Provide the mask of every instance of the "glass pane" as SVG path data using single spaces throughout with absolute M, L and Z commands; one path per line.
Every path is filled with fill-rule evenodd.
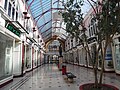
M 15 10 L 13 6 L 12 11 L 12 18 L 14 21 Z
M 27 46 L 26 49 L 26 66 L 28 68 L 26 69 L 31 68 L 31 57 L 32 59 L 31 55 L 31 51 L 32 53 L 30 46 Z
M 115 46 L 115 63 L 116 65 L 115 66 L 117 70 L 120 70 L 120 44 L 119 44 Z
M 8 0 L 5 0 L 4 8 L 6 11 L 7 7 L 7 4 Z
M 11 75 L 12 75 L 12 50 L 13 42 L 14 41 L 10 40 L 10 38 L 0 33 L 0 80 L 5 78 Z
M 16 22 L 18 19 L 18 12 L 16 12 Z
M 11 16 L 11 3 L 9 1 L 8 13 L 9 16 Z

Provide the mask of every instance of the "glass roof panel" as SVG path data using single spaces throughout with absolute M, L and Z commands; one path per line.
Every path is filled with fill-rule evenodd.
M 28 8 L 31 12 L 35 21 L 35 23 L 40 31 L 43 39 L 45 40 L 49 38 L 52 38 L 52 34 L 53 36 L 52 32 L 56 32 L 54 34 L 56 33 L 56 35 L 60 35 L 60 38 L 62 35 L 64 39 L 65 35 L 65 30 L 62 30 L 61 25 L 62 24 L 61 21 L 54 21 L 53 14 L 54 13 L 59 12 L 60 8 L 63 8 L 62 3 L 64 0 L 27 0 L 27 4 Z

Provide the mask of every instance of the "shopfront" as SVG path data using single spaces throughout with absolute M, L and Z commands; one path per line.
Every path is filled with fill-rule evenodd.
M 37 65 L 40 66 L 41 65 L 40 56 L 40 51 L 39 49 L 37 56 Z
M 92 67 L 91 68 L 93 67 L 93 63 L 95 63 L 96 59 L 96 43 L 92 43 L 90 46 L 90 50 L 91 58 L 92 59 L 88 59 L 88 67 Z M 90 58 L 89 55 L 87 56 Z
M 34 47 L 33 54 L 33 68 L 36 68 L 37 66 L 37 51 Z
M 74 63 L 73 51 L 70 51 L 69 58 L 71 64 L 75 64 Z
M 79 65 L 84 66 L 86 66 L 85 56 L 86 54 L 84 48 L 80 47 L 78 53 L 79 51 Z
M 69 64 L 70 62 L 70 52 L 68 50 L 68 58 L 67 56 L 68 60 L 67 60 Z
M 12 79 L 13 71 L 12 67 L 13 65 L 13 60 L 12 62 L 13 56 L 13 45 L 14 39 L 8 36 L 3 34 L 0 32 L 0 84 L 4 83 L 5 82 L 3 80 L 7 81 L 5 79 L 9 78 L 10 76 Z M 2 83 L 1 81 L 2 79 Z
M 32 69 L 32 49 L 31 45 L 27 44 L 26 47 L 25 62 L 25 66 L 27 72 L 28 71 Z
M 82 48 L 79 48 L 79 65 L 83 65 L 82 60 Z
M 74 64 L 77 64 L 77 49 L 74 49 L 73 52 L 73 59 L 74 61 L 73 60 Z
M 41 50 L 40 61 L 41 59 L 41 65 L 44 64 L 44 55 L 45 57 L 44 51 Z M 51 58 L 52 61 L 52 56 L 50 56 Z
M 113 61 L 112 52 L 111 44 L 109 45 L 108 46 L 106 50 L 106 53 L 104 65 L 104 70 L 107 71 L 114 71 Z M 98 69 L 101 69 L 102 63 L 101 51 L 99 51 L 98 60 Z
M 113 63 L 112 50 L 111 45 L 112 44 L 108 45 L 106 52 L 105 61 L 105 71 L 114 71 Z M 117 49 L 116 48 L 116 50 L 117 50 Z

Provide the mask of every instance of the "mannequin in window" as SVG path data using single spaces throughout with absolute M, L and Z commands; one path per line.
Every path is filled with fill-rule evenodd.
M 60 43 L 59 50 L 59 55 L 62 56 L 62 45 Z

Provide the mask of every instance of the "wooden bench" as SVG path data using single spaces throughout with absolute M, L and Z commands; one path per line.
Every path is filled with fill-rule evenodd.
M 68 81 L 71 83 L 75 80 L 73 79 L 77 77 L 76 76 L 70 72 L 68 72 L 64 75 L 66 75 Z

